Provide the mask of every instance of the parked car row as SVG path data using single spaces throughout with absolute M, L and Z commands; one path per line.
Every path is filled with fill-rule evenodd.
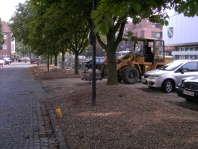
M 100 69 L 101 66 L 104 62 L 106 58 L 104 57 L 96 57 L 95 64 L 96 69 Z M 85 68 L 87 69 L 91 69 L 93 64 L 93 60 L 91 59 L 85 62 Z
M 9 58 L 4 58 L 5 64 L 6 64 L 10 65 L 12 62 L 13 61 Z
M 10 65 L 12 62 L 13 61 L 9 58 L 0 58 L 0 64 L 3 68 L 4 66 L 5 65 Z
M 33 64 L 38 64 L 40 60 L 39 58 L 32 58 L 31 60 L 30 58 L 30 63 Z
M 5 64 L 5 63 L 4 59 L 0 58 L 0 64 L 3 68 Z
M 176 60 L 166 65 L 151 71 L 146 72 L 141 78 L 141 82 L 145 84 L 150 88 L 161 88 L 165 93 L 169 93 L 175 90 L 179 97 L 180 96 L 184 98 L 188 101 L 191 101 L 195 99 L 198 99 L 198 60 Z

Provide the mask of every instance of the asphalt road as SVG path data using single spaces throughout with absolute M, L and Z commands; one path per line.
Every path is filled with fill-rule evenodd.
M 5 65 L 4 67 L 0 67 L 0 149 L 10 149 L 8 148 L 17 149 L 41 149 L 39 148 L 53 149 L 57 148 L 57 144 L 56 140 L 45 105 L 43 101 L 51 97 L 42 89 L 41 82 L 38 80 L 34 80 L 29 63 L 21 62 L 16 62 L 9 65 Z

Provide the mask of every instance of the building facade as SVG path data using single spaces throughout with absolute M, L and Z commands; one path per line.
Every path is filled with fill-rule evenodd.
M 140 23 L 136 24 L 131 23 L 133 22 L 128 22 L 125 26 L 124 33 L 123 33 L 124 35 L 128 33 L 126 32 L 130 32 L 129 31 L 133 33 L 134 35 L 134 36 L 138 37 L 151 38 L 162 39 L 163 35 L 162 36 L 163 32 L 162 29 L 163 29 L 162 25 L 155 23 L 150 22 L 148 19 L 143 19 Z M 122 41 L 124 42 L 121 42 L 118 48 L 118 51 L 128 51 L 126 50 L 132 51 L 133 47 L 133 43 L 130 41 L 126 41 L 128 42 Z
M 3 34 L 4 38 L 4 43 L 2 47 L 2 49 L 0 49 L 0 58 L 6 58 L 4 57 L 13 58 L 13 54 L 15 51 L 15 42 L 12 38 L 12 33 L 9 27 L 5 21 L 1 21 Z
M 176 14 L 172 16 L 171 16 L 169 20 L 169 25 L 163 27 L 163 38 L 165 41 L 165 45 L 167 49 L 171 51 L 174 58 L 175 59 L 198 59 L 198 32 L 197 28 L 198 20 L 198 16 L 194 17 L 186 17 L 182 14 Z
M 163 33 L 162 29 L 162 25 L 155 23 L 150 22 L 148 19 L 143 19 L 140 23 L 136 24 L 135 23 L 132 27 L 132 30 L 131 30 L 134 34 L 136 37 L 151 38 L 162 39 L 162 33 Z

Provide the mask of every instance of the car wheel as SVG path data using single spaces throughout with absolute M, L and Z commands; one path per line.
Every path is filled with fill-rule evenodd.
M 162 85 L 162 89 L 165 93 L 169 93 L 172 92 L 173 88 L 173 82 L 170 80 L 165 80 Z

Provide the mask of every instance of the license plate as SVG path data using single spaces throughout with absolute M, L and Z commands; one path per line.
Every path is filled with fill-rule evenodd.
M 148 81 L 146 79 L 142 78 L 141 81 L 142 83 L 146 83 Z
M 189 91 L 185 90 L 184 89 L 183 94 L 191 96 L 194 96 L 194 92 Z

